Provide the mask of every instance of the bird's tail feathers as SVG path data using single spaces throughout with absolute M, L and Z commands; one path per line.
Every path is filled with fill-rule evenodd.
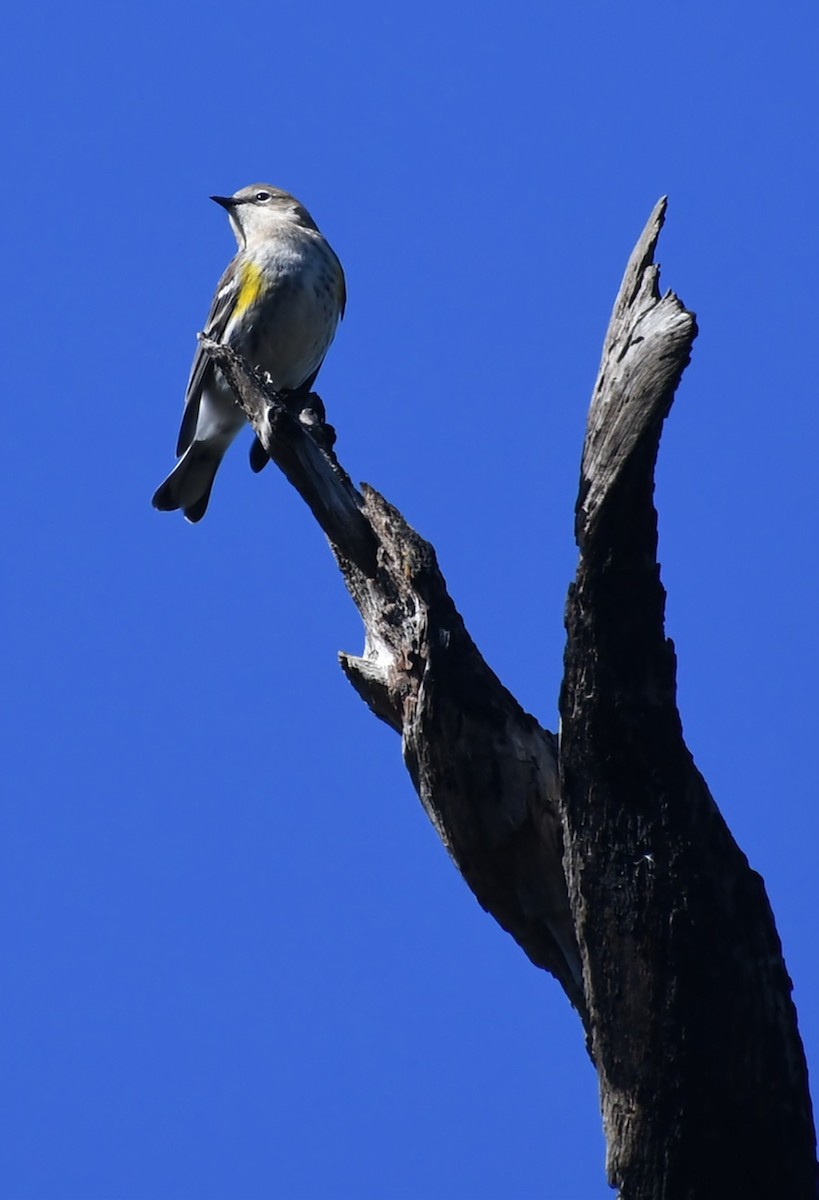
M 152 498 L 153 507 L 161 511 L 173 511 L 181 508 L 187 520 L 192 523 L 198 522 L 204 515 L 207 508 L 215 476 L 225 451 L 226 447 L 209 442 L 193 441 L 167 478 L 160 484 Z

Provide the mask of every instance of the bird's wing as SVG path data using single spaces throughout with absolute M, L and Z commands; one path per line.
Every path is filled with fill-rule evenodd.
M 198 342 L 185 394 L 185 406 L 177 446 L 177 456 L 181 456 L 193 442 L 196 430 L 201 396 L 203 387 L 213 373 L 213 363 Z M 240 273 L 237 268 L 237 258 L 233 258 L 218 283 L 211 307 L 206 320 L 203 332 L 210 340 L 221 341 L 234 309 L 240 286 Z
M 328 246 L 338 268 L 338 290 L 339 320 L 343 319 L 345 313 L 347 297 L 346 288 L 346 281 L 343 269 L 340 261 L 334 251 Z

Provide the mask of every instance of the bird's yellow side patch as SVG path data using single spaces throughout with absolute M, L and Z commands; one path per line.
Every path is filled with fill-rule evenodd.
M 260 268 L 251 262 L 246 262 L 241 268 L 238 294 L 233 313 L 233 317 L 238 317 L 259 298 L 262 290 L 263 277 Z

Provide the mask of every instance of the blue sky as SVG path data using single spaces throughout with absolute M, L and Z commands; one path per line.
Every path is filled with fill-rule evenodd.
M 594 1075 L 566 1000 L 475 903 L 429 827 L 401 763 L 398 738 L 372 718 L 340 674 L 335 653 L 361 650 L 361 626 L 313 520 L 279 475 L 251 476 L 243 446 L 230 453 L 201 526 L 150 509 L 150 493 L 171 466 L 187 372 L 213 288 L 234 247 L 224 214 L 206 198 L 263 179 L 293 191 L 311 210 L 347 268 L 349 310 L 318 381 L 346 468 L 379 488 L 435 546 L 455 600 L 489 662 L 526 707 L 554 729 L 563 647 L 562 607 L 576 559 L 571 530 L 584 418 L 609 312 L 627 256 L 658 196 L 671 196 L 659 254 L 664 282 L 697 312 L 701 331 L 662 444 L 657 483 L 662 568 L 687 741 L 739 843 L 765 879 L 785 948 L 810 1065 L 819 1071 L 815 766 L 817 559 L 816 217 L 819 12 L 812 3 L 663 5 L 632 3 L 434 5 L 146 4 L 16 7 L 6 18 L 3 220 L 6 288 L 4 513 L 3 1004 L 1 1193 L 14 1200 L 599 1200 L 608 1193 Z

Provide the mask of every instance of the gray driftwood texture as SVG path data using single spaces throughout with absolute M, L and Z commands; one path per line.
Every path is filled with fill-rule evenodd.
M 659 577 L 653 474 L 661 430 L 696 335 L 696 321 L 671 292 L 660 298 L 654 253 L 666 206 L 660 200 L 631 256 L 611 319 L 587 425 L 576 514 L 579 566 L 569 593 L 560 743 L 517 703 L 481 657 L 447 591 L 434 551 L 373 488 L 356 489 L 337 461 L 320 402 L 297 413 L 230 350 L 205 340 L 205 347 L 225 373 L 270 457 L 304 498 L 325 533 L 365 626 L 363 655 L 340 655 L 346 676 L 374 713 L 401 734 L 404 759 L 425 810 L 478 902 L 515 938 L 534 964 L 553 973 L 578 1012 L 599 1077 L 610 1182 L 625 1200 L 815 1200 L 815 1142 L 805 1063 L 778 936 L 763 885 L 735 844 L 685 746 L 676 704 L 676 656 L 664 633 L 664 593 Z

